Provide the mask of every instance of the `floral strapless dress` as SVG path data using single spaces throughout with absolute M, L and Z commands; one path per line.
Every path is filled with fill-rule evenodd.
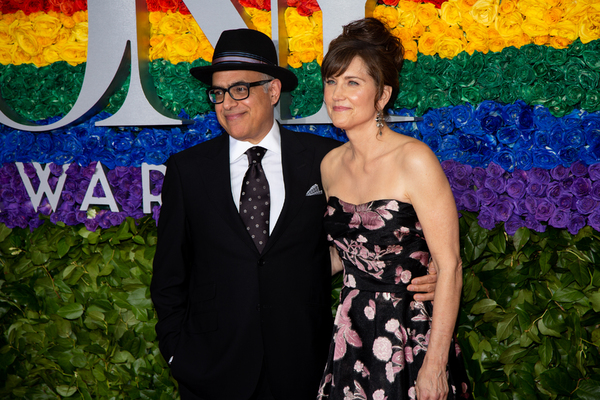
M 324 222 L 328 237 L 338 249 L 344 265 L 344 284 L 335 321 L 334 332 L 328 360 L 318 393 L 317 399 L 340 400 L 392 400 L 415 399 L 415 383 L 427 349 L 431 330 L 432 303 L 415 301 L 407 288 L 412 278 L 427 274 L 430 255 L 415 211 L 412 205 L 394 200 L 378 200 L 359 205 L 347 203 L 335 197 L 330 197 Z M 452 343 L 447 370 L 450 393 L 448 399 L 471 398 L 469 384 L 458 346 Z

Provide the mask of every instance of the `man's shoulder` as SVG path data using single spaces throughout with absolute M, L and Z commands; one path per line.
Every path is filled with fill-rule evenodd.
M 210 157 L 214 156 L 218 149 L 221 149 L 224 144 L 227 144 L 227 140 L 223 139 L 223 134 L 216 137 L 205 141 L 185 149 L 181 151 L 170 156 L 170 159 L 177 161 L 181 161 L 191 159 L 195 159 L 206 156 Z
M 295 138 L 303 143 L 308 146 L 327 151 L 337 147 L 343 143 L 334 139 L 320 136 L 311 133 L 294 131 L 281 127 L 282 138 L 287 135 Z

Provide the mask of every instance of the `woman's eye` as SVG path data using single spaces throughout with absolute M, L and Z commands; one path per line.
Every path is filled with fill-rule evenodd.
M 331 85 L 335 84 L 335 80 L 331 79 L 327 79 L 326 81 L 325 79 L 325 84 L 327 85 Z

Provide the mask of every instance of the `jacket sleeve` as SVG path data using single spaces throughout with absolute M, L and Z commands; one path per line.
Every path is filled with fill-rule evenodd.
M 156 329 L 160 349 L 165 359 L 169 362 L 174 353 L 182 323 L 185 317 L 189 294 L 188 261 L 186 250 L 190 248 L 187 243 L 186 215 L 183 197 L 184 191 L 179 170 L 176 161 L 172 158 L 167 163 L 167 170 L 162 189 L 162 203 L 158 225 L 158 232 L 157 247 L 153 264 L 153 275 L 151 283 L 151 295 L 158 318 Z

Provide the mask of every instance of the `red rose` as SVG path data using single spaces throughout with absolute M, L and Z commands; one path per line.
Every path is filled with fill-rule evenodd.
M 24 0 L 26 1 L 21 0 L 22 4 L 20 5 L 20 9 L 27 15 L 39 11 L 43 11 L 44 4 L 43 0 Z
M 158 0 L 146 0 L 149 13 L 150 12 L 155 12 L 160 11 L 160 7 L 158 4 Z
M 179 12 L 184 15 L 188 15 L 191 14 L 189 10 L 183 0 L 180 0 L 179 7 Z
M 399 2 L 399 0 L 383 0 L 383 4 L 390 6 L 397 6 Z
M 60 12 L 67 15 L 73 15 L 74 11 L 75 11 L 74 6 L 74 4 L 72 0 L 63 0 L 62 4 L 60 4 Z
M 160 0 L 158 1 L 160 9 L 164 12 L 168 12 L 168 11 L 172 12 L 176 12 L 178 8 L 178 5 L 179 1 L 177 0 Z
M 87 0 L 75 0 L 74 7 L 75 11 L 86 11 L 87 9 Z

